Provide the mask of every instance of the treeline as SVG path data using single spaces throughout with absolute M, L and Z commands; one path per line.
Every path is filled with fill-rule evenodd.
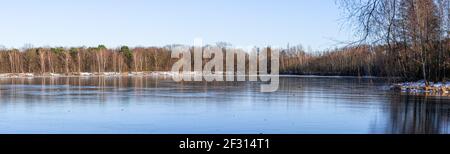
M 367 46 L 359 46 L 361 47 L 356 47 L 337 49 L 328 51 L 314 52 L 315 53 L 306 52 L 301 48 L 296 47 L 284 50 L 280 53 L 280 72 L 287 74 L 316 75 L 329 75 L 352 76 L 382 76 L 386 75 L 384 69 L 382 69 L 384 63 L 381 62 L 377 63 L 377 59 L 384 59 L 385 57 L 378 52 L 373 51 L 371 47 Z
M 147 48 L 143 48 L 139 47 L 131 49 L 126 46 L 116 49 L 108 49 L 103 45 L 99 45 L 98 47 L 56 48 L 29 48 L 21 50 L 15 49 L 0 49 L 0 73 L 69 73 L 78 72 L 118 72 L 141 71 L 158 71 L 169 70 L 172 64 L 172 60 L 170 57 L 170 52 L 165 48 L 159 48 L 155 47 Z
M 397 77 L 406 80 L 414 81 L 416 80 L 423 79 L 422 69 L 422 64 L 419 60 L 419 54 L 403 49 L 406 47 L 397 45 L 398 52 L 401 56 L 394 54 L 388 50 L 386 45 L 359 45 L 350 47 L 318 52 L 307 52 L 301 47 L 296 47 L 283 50 L 280 54 L 280 72 L 284 74 L 318 75 L 358 76 L 369 76 L 392 77 Z M 446 48 L 441 53 L 430 59 L 431 67 L 427 73 L 430 78 L 429 81 L 439 81 L 448 80 L 450 76 L 450 48 Z M 437 45 L 442 44 L 450 45 L 450 39 L 446 39 L 444 43 L 436 43 Z
M 176 47 L 188 48 L 191 53 L 192 64 L 194 64 L 194 47 L 182 45 L 170 45 L 163 47 L 139 47 L 131 48 L 127 46 L 123 46 L 115 49 L 110 49 L 103 45 L 96 47 L 74 47 L 70 48 L 58 47 L 42 47 L 36 48 L 26 47 L 22 49 L 10 49 L 0 48 L 0 73 L 35 73 L 39 74 L 50 73 L 62 73 L 69 74 L 85 72 L 99 73 L 106 72 L 138 72 L 161 71 L 171 71 L 173 64 L 180 59 L 175 58 L 171 58 L 172 54 L 172 50 Z M 222 49 L 223 59 L 224 64 L 226 64 L 227 49 L 232 49 L 223 45 L 223 42 L 216 45 L 207 45 L 203 47 L 217 47 Z M 245 65 L 249 64 L 248 58 L 249 54 L 242 50 L 236 50 L 235 53 L 244 53 L 246 57 Z M 204 65 L 215 56 L 209 58 L 202 58 L 203 64 Z M 235 59 L 234 68 L 237 71 L 237 62 Z M 267 65 L 270 69 L 270 64 Z

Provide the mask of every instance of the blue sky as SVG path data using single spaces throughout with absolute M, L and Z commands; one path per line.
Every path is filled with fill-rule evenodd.
M 26 44 L 37 46 L 95 46 L 102 43 L 110 47 L 116 47 L 121 45 L 138 46 L 161 46 L 169 44 L 191 44 L 195 38 L 202 38 L 206 44 L 221 41 L 229 42 L 236 46 L 247 46 L 252 45 L 263 46 L 267 45 L 278 46 L 301 44 L 305 47 L 310 47 L 315 50 L 334 47 L 337 43 L 335 40 L 343 41 L 348 39 L 350 35 L 346 29 L 342 29 L 341 12 L 334 0 L 0 0 L 0 45 L 19 48 Z

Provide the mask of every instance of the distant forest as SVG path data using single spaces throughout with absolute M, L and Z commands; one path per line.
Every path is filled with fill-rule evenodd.
M 318 52 L 306 52 L 301 46 L 287 47 L 280 54 L 280 73 L 285 74 L 363 76 L 374 76 L 399 77 L 405 80 L 416 80 L 423 79 L 429 81 L 447 81 L 450 75 L 450 0 L 364 0 L 360 1 L 348 0 L 342 0 L 338 3 L 344 11 L 350 27 L 355 30 L 360 39 L 349 43 L 346 47 Z M 171 46 L 163 47 L 140 47 L 130 48 L 126 46 L 114 49 L 108 49 L 103 44 L 97 47 L 47 48 L 0 49 L 0 73 L 47 73 L 98 72 L 163 71 L 169 71 L 176 60 L 171 58 Z
M 171 51 L 167 48 L 157 48 L 159 47 L 143 48 L 138 47 L 131 49 L 126 46 L 124 46 L 118 49 L 107 49 L 104 45 L 100 45 L 97 47 L 79 47 L 65 48 L 61 47 L 57 48 L 29 48 L 20 50 L 16 49 L 3 49 L 0 53 L 0 73 L 7 73 L 62 73 L 85 72 L 115 72 L 148 71 L 167 71 L 171 69 L 173 62 L 177 59 L 171 59 Z

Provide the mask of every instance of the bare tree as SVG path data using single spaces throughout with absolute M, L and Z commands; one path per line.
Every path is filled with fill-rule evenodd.
M 441 63 L 443 54 L 439 54 L 436 44 L 444 44 L 443 38 L 438 37 L 442 34 L 440 20 L 444 18 L 439 13 L 439 9 L 444 3 L 448 3 L 448 0 L 362 0 L 358 1 L 350 0 L 343 0 L 339 2 L 343 7 L 349 21 L 357 31 L 361 39 L 356 43 L 366 43 L 380 45 L 386 45 L 385 49 L 389 55 L 393 56 L 391 60 L 395 67 L 401 70 L 402 76 L 412 76 L 416 73 L 410 71 L 412 70 L 407 68 L 416 65 L 410 62 L 411 61 L 420 64 L 422 78 L 426 81 L 431 79 L 435 80 L 443 75 L 431 72 L 439 72 L 439 68 L 434 68 L 434 65 Z M 399 47 L 403 47 L 403 53 Z

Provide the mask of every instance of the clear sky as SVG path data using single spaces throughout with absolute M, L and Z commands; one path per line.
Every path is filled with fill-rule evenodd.
M 95 46 L 99 44 L 104 44 L 109 47 L 116 47 L 121 45 L 138 46 L 161 46 L 169 44 L 192 44 L 195 38 L 201 38 L 207 43 L 222 41 L 229 42 L 236 46 L 256 45 L 261 46 L 269 45 L 278 46 L 301 44 L 305 47 L 310 47 L 315 50 L 320 49 L 331 48 L 336 44 L 335 40 L 343 41 L 349 38 L 349 33 L 342 29 L 341 12 L 335 0 L 0 0 L 0 45 L 19 48 L 27 44 L 38 46 Z

